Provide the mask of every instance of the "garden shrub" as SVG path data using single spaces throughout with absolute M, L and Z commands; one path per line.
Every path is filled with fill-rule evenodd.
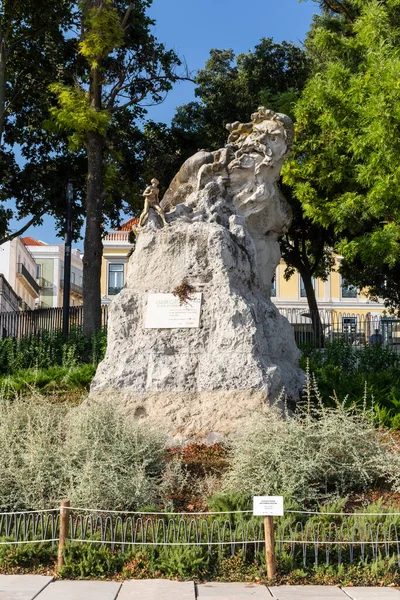
M 189 579 L 202 579 L 209 571 L 211 557 L 207 547 L 185 546 L 178 546 L 174 547 L 170 546 L 153 551 L 152 563 L 154 571 L 159 571 L 163 576 L 173 578 L 177 577 L 184 580 Z
M 101 402 L 83 405 L 70 409 L 53 403 L 37 394 L 28 398 L 16 397 L 12 399 L 0 397 L 0 510 L 24 510 L 58 507 L 61 498 L 68 497 L 75 506 L 80 504 L 90 508 L 107 509 L 133 509 L 157 499 L 165 454 L 165 434 L 152 430 L 147 424 L 137 423 L 115 408 L 112 402 Z
M 64 409 L 45 401 L 38 394 L 26 399 L 16 398 L 10 399 L 0 398 L 0 510 L 36 509 L 57 506 L 63 493 L 63 484 L 62 467 L 63 459 L 62 442 Z
M 70 410 L 66 415 L 65 424 L 64 461 L 65 493 L 74 506 L 117 510 L 122 509 L 136 509 L 142 505 L 151 503 L 156 496 L 163 468 L 166 440 L 164 433 L 151 428 L 148 424 L 135 421 L 118 408 L 110 401 L 91 402 Z
M 334 407 L 324 407 L 315 384 L 308 379 L 306 398 L 293 416 L 285 415 L 275 406 L 267 408 L 263 414 L 250 421 L 240 438 L 233 442 L 231 468 L 224 482 L 225 488 L 253 495 L 286 494 L 301 503 L 311 502 L 368 490 L 373 486 L 383 486 L 395 490 L 400 489 L 400 458 L 396 444 L 389 434 L 374 428 L 372 412 L 366 409 L 359 410 L 337 401 Z M 316 401 L 312 402 L 314 394 Z
M 18 546 L 14 544 L 7 545 L 5 542 L 12 540 L 1 538 L 0 553 L 0 572 L 11 572 L 15 573 L 19 571 L 40 572 L 44 569 L 53 567 L 57 558 L 57 547 L 48 542 L 41 543 L 25 544 Z
M 362 406 L 364 389 L 373 401 L 376 423 L 396 429 L 400 429 L 400 354 L 388 348 L 377 345 L 362 347 L 349 346 L 345 341 L 326 342 L 325 349 L 303 348 L 300 366 L 306 370 L 307 362 L 316 379 L 325 406 L 336 406 L 332 395 L 333 390 L 339 398 L 348 397 L 349 401 Z
M 88 543 L 82 544 L 70 542 L 65 545 L 63 552 L 64 558 L 64 565 L 61 569 L 60 573 L 61 577 L 74 579 L 87 578 L 95 578 L 97 579 L 108 578 L 121 571 L 124 561 L 124 556 L 119 552 L 112 551 L 108 546 L 103 546 L 98 543 Z
M 223 444 L 219 443 L 208 445 L 204 443 L 197 443 L 193 442 L 183 446 L 175 446 L 167 449 L 167 464 L 163 474 L 161 489 L 162 496 L 164 503 L 174 510 L 205 510 L 207 497 L 220 488 L 220 481 L 222 474 L 228 466 L 227 457 L 227 449 Z
M 96 367 L 91 364 L 81 364 L 74 367 L 53 366 L 48 368 L 20 370 L 12 375 L 0 376 L 0 390 L 3 395 L 12 398 L 17 394 L 22 395 L 33 394 L 31 393 L 39 390 L 41 394 L 61 396 L 68 396 L 70 392 L 88 391 L 92 380 L 96 371 Z
M 0 375 L 12 375 L 21 370 L 30 369 L 45 369 L 50 367 L 61 366 L 65 368 L 72 368 L 83 362 L 97 365 L 104 356 L 107 342 L 105 330 L 97 331 L 90 340 L 84 336 L 81 327 L 71 328 L 69 335 L 65 337 L 60 330 L 52 332 L 42 332 L 40 336 L 31 335 L 19 338 L 6 338 L 0 339 Z

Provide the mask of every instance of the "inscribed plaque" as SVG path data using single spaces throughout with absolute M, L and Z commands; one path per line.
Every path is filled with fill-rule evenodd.
M 181 303 L 178 297 L 172 294 L 154 293 L 149 293 L 148 296 L 144 327 L 161 329 L 166 328 L 199 328 L 202 293 L 192 293 L 186 301 Z

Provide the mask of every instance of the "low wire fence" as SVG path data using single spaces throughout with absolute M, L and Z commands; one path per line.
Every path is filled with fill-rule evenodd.
M 241 511 L 222 513 L 151 513 L 110 512 L 88 509 L 68 509 L 68 520 L 66 541 L 82 544 L 87 543 L 107 546 L 114 551 L 127 552 L 134 547 L 177 546 L 205 547 L 211 552 L 215 550 L 234 555 L 238 550 L 251 557 L 264 550 L 265 544 L 263 518 L 252 516 L 252 511 Z M 294 511 L 285 511 L 285 517 L 275 517 L 275 548 L 277 556 L 284 554 L 305 567 L 320 564 L 350 564 L 360 561 L 375 562 L 382 558 L 394 558 L 400 568 L 400 513 L 359 514 L 327 513 L 302 513 Z M 47 543 L 56 546 L 60 538 L 60 509 L 44 511 L 16 512 L 0 514 L 0 545 L 15 545 Z

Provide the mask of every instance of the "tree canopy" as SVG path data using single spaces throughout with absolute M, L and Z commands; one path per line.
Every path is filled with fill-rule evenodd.
M 28 151 L 29 143 L 40 135 L 44 115 L 49 105 L 48 85 L 57 77 L 62 76 L 71 60 L 73 44 L 64 34 L 72 25 L 72 3 L 67 0 L 55 0 L 50 3 L 39 0 L 0 0 L 0 241 L 8 232 L 8 221 L 14 214 L 12 210 L 5 208 L 4 202 L 11 197 L 15 197 L 19 217 L 31 216 L 30 222 L 38 222 L 48 208 L 62 205 L 60 189 L 54 190 L 57 178 L 53 179 L 52 174 L 55 156 L 50 159 L 44 152 L 32 154 Z M 21 150 L 26 169 L 15 160 L 16 147 Z
M 295 152 L 284 168 L 284 182 L 291 186 L 307 217 L 325 228 L 333 227 L 340 240 L 336 247 L 344 258 L 341 270 L 348 281 L 365 289 L 371 297 L 383 296 L 389 305 L 399 308 L 400 220 L 400 168 L 399 163 L 400 141 L 400 0 L 366 0 L 347 0 L 342 2 L 322 2 L 323 11 L 321 17 L 316 20 L 307 40 L 307 48 L 313 59 L 313 74 L 307 83 L 296 108 L 296 141 Z
M 1 103 L 1 68 L 0 73 L 0 116 L 4 114 L 4 146 L 2 150 L 0 200 L 15 198 L 19 216 L 31 214 L 38 219 L 45 211 L 54 214 L 62 231 L 65 212 L 65 191 L 68 179 L 75 187 L 74 219 L 78 226 L 85 220 L 84 265 L 83 291 L 85 307 L 84 330 L 88 336 L 101 325 L 100 290 L 102 235 L 106 217 L 114 224 L 118 222 L 121 209 L 132 208 L 138 200 L 142 158 L 140 142 L 143 135 L 136 122 L 147 113 L 144 105 L 161 102 L 178 77 L 176 70 L 180 64 L 179 58 L 155 38 L 152 30 L 154 22 L 147 13 L 152 0 L 79 0 L 75 1 L 57 0 L 49 5 L 40 1 L 3 0 L 3 9 L 0 15 L 0 36 L 5 65 L 4 78 L 5 101 Z M 27 79 L 27 91 L 17 83 L 26 63 L 32 63 L 32 77 Z M 3 209 L 0 238 L 4 240 L 11 211 Z M 17 165 L 14 159 L 16 143 L 22 155 L 22 164 Z M 26 57 L 19 43 L 21 35 L 29 51 Z M 10 51 L 14 38 L 20 54 L 12 55 Z

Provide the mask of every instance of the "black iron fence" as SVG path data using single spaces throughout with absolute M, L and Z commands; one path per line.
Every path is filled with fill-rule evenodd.
M 376 344 L 388 347 L 394 350 L 400 349 L 400 318 L 389 316 L 384 313 L 380 315 L 368 313 L 362 314 L 334 311 L 319 311 L 321 337 L 323 341 L 341 341 L 353 346 L 363 346 L 371 344 Z M 321 346 L 321 340 L 317 338 L 317 334 L 313 325 L 312 313 L 303 309 L 279 308 L 280 313 L 288 319 L 294 330 L 296 342 L 299 346 L 306 344 Z
M 333 311 L 319 311 L 323 342 L 340 340 L 352 346 L 362 346 L 372 344 L 377 344 L 388 347 L 394 350 L 400 349 L 400 318 L 383 315 L 369 314 L 361 314 Z M 39 336 L 44 332 L 53 332 L 62 329 L 63 308 L 41 308 L 33 310 L 6 312 L 0 313 L 0 339 L 6 337 L 20 337 L 32 335 Z M 281 314 L 287 318 L 292 325 L 297 345 L 301 346 L 305 344 L 321 347 L 321 340 L 317 338 L 312 322 L 311 313 L 301 309 L 279 308 Z M 83 305 L 69 308 L 69 319 L 70 329 L 81 327 L 83 323 Z M 107 327 L 108 306 L 102 306 L 102 326 Z
M 0 312 L 0 338 L 11 337 L 18 338 L 31 335 L 38 336 L 45 332 L 49 333 L 58 331 L 62 329 L 63 319 L 63 308 L 39 308 L 39 309 L 24 311 Z M 69 307 L 69 329 L 72 330 L 83 326 L 83 314 L 84 310 L 83 306 Z M 102 307 L 102 325 L 106 328 L 108 313 L 108 306 Z

